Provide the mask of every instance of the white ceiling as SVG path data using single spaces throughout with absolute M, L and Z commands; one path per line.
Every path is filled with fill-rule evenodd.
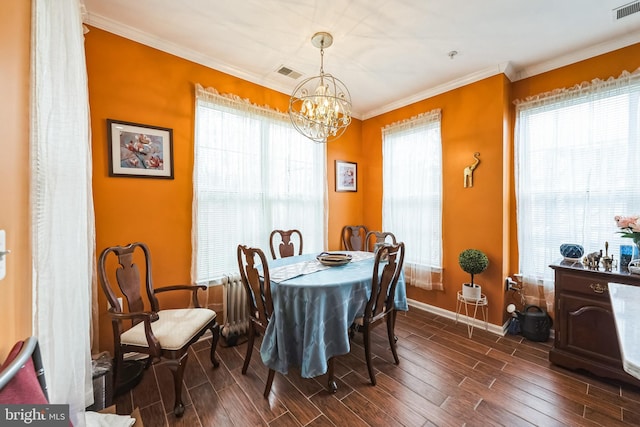
M 87 10 L 85 23 L 289 95 L 303 78 L 319 74 L 321 53 L 311 43 L 312 34 L 325 30 L 334 36 L 334 44 L 324 51 L 324 70 L 343 81 L 351 92 L 354 117 L 365 119 L 471 82 L 502 72 L 514 81 L 609 51 L 640 42 L 640 12 L 616 21 L 612 10 L 632 0 L 262 0 L 83 0 Z M 276 72 L 283 65 L 303 74 L 297 81 Z M 451 60 L 448 53 L 454 50 L 459 53 Z

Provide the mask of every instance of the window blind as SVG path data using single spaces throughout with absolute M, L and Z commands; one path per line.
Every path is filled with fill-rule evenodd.
M 409 284 L 428 289 L 442 289 L 441 273 L 442 263 L 442 159 L 440 123 L 440 110 L 435 110 L 402 122 L 383 128 L 383 229 L 394 233 L 399 241 L 404 241 L 407 249 L 405 259 L 405 275 Z
M 196 116 L 195 129 L 193 219 L 192 238 L 194 251 L 192 265 L 192 274 L 196 283 L 211 282 L 228 273 L 238 271 L 236 253 L 238 243 L 259 247 L 268 254 L 269 234 L 274 229 L 299 229 L 303 235 L 305 252 L 324 250 L 326 240 L 326 161 L 325 146 L 308 140 L 294 130 L 285 115 L 238 99 L 231 99 L 199 86 L 196 90 Z
M 620 78 L 583 84 L 570 89 L 558 90 L 522 101 L 517 101 L 516 112 L 515 151 L 518 240 L 520 270 L 527 282 L 544 286 L 548 295 L 553 291 L 553 272 L 548 265 L 562 258 L 558 249 L 562 243 L 577 243 L 583 245 L 586 253 L 605 250 L 605 242 L 609 242 L 609 253 L 619 260 L 619 245 L 632 243 L 618 236 L 614 216 L 640 214 L 640 193 L 637 186 L 640 181 L 640 103 L 640 73 L 623 73 Z

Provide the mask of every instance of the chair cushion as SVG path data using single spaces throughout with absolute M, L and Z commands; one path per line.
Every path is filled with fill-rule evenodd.
M 30 357 L 23 366 L 9 382 L 4 388 L 0 390 L 0 404 L 49 404 L 43 392 L 37 377 L 32 359 Z M 24 344 L 22 340 L 14 345 L 7 358 L 0 368 L 0 372 L 4 371 L 18 355 Z
M 162 349 L 171 350 L 177 350 L 183 347 L 207 325 L 210 321 L 216 317 L 216 312 L 212 310 L 204 308 L 190 308 L 188 309 L 181 309 L 161 310 L 157 313 L 159 317 L 157 321 L 151 323 L 152 331 L 160 343 Z M 142 321 L 121 335 L 121 343 L 127 345 L 133 345 L 143 347 L 148 347 L 144 329 L 144 323 Z

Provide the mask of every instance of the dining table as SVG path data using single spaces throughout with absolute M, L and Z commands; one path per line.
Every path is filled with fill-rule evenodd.
M 298 367 L 303 378 L 312 378 L 329 373 L 329 388 L 334 392 L 336 388 L 331 367 L 332 357 L 350 353 L 349 329 L 357 317 L 362 317 L 370 295 L 374 263 L 374 253 L 359 251 L 343 251 L 338 253 L 351 255 L 351 262 L 337 266 L 326 266 L 316 260 L 318 253 L 307 254 L 277 259 L 268 262 L 274 311 L 266 329 L 260 350 L 262 361 L 266 366 L 286 375 L 291 367 Z M 404 274 L 400 275 L 394 297 L 395 310 L 408 311 Z

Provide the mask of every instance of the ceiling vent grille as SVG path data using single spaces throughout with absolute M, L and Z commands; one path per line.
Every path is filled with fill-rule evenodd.
M 633 14 L 640 12 L 640 1 L 637 1 L 621 6 L 613 10 L 615 20 L 618 20 Z
M 281 66 L 276 72 L 280 74 L 291 78 L 295 80 L 302 76 L 302 74 L 289 68 L 285 66 Z

